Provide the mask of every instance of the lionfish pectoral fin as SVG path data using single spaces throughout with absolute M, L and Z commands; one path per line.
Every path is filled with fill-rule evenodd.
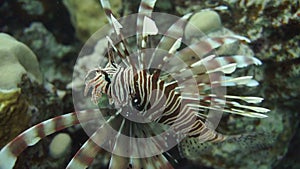
M 150 18 L 146 16 L 145 15 L 143 25 L 142 36 L 145 37 L 146 37 L 150 35 L 157 35 L 158 33 L 158 29 L 156 25 L 155 21 Z M 143 45 L 142 45 L 142 46 L 146 47 Z M 147 42 L 142 42 L 145 43 Z
M 157 30 L 156 24 L 152 22 L 151 17 L 154 6 L 156 2 L 156 0 L 142 0 L 139 7 L 138 11 L 137 24 L 137 29 L 136 40 L 138 48 L 141 49 L 143 43 L 143 37 L 147 31 L 145 30 L 149 29 L 144 26 L 148 26 L 149 23 L 152 26 L 150 27 L 155 29 L 154 30 Z M 152 31 L 154 31 L 153 30 L 149 30 Z M 142 36 L 142 37 L 140 36 L 141 34 Z
M 121 30 L 123 27 L 113 15 L 111 13 L 110 17 L 111 17 L 112 24 L 117 35 L 120 35 L 121 34 Z
M 93 161 L 98 152 L 106 153 L 105 152 L 101 147 L 105 144 L 107 144 L 108 140 L 114 137 L 113 132 L 109 131 L 110 127 L 109 128 L 109 124 L 111 121 L 116 119 L 117 115 L 112 115 L 114 116 L 110 116 L 107 120 L 103 121 L 100 125 L 96 130 L 84 144 L 72 159 L 69 163 L 67 167 L 68 169 L 87 168 Z
M 84 122 L 94 120 L 96 115 L 99 112 L 96 110 L 84 110 L 86 111 L 75 112 L 59 116 L 53 118 L 40 123 L 28 129 L 19 135 L 0 150 L 0 169 L 8 169 L 13 168 L 18 157 L 27 147 L 35 145 L 38 141 L 47 136 L 61 130 L 79 123 L 78 117 L 80 118 L 80 122 Z
M 194 106 L 204 109 L 221 111 L 227 113 L 231 114 L 235 114 L 248 117 L 259 118 L 264 118 L 269 117 L 265 114 L 270 111 L 269 109 L 262 107 L 250 105 L 246 105 L 239 103 L 239 101 L 243 101 L 247 103 L 255 104 L 260 103 L 263 99 L 259 97 L 243 96 L 239 96 L 225 95 L 226 100 L 222 98 L 222 99 L 217 96 L 213 94 L 201 94 L 200 98 L 199 99 L 201 100 L 200 105 Z M 207 106 L 208 102 L 209 104 L 214 103 L 212 104 L 216 106 Z M 220 109 L 220 106 L 224 108 Z
M 145 55 L 145 51 L 141 50 L 145 48 L 148 42 L 147 34 L 148 35 L 153 34 L 157 34 L 158 30 L 158 29 L 155 23 L 151 18 L 153 9 L 156 2 L 156 0 L 142 0 L 139 6 L 137 19 L 136 26 L 136 41 L 139 58 L 138 59 L 138 65 L 140 69 L 144 69 L 146 66 L 145 60 L 144 59 Z M 148 29 L 147 26 L 150 25 L 150 26 Z
M 99 145 L 96 144 L 92 139 L 88 139 L 80 149 L 81 150 L 78 150 L 74 157 L 73 157 L 66 168 L 67 169 L 71 169 L 86 168 L 91 164 L 97 154 L 101 149 L 100 149 Z
M 167 31 L 166 31 L 156 47 L 155 50 L 149 59 L 149 61 L 147 67 L 149 68 L 157 66 L 159 69 L 165 65 L 166 63 L 180 47 L 182 42 L 183 34 L 183 29 L 186 24 L 188 19 L 191 15 L 192 14 L 186 14 L 169 27 Z

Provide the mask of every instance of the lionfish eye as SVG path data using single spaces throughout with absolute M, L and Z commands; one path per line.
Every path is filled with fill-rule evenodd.
M 132 98 L 132 106 L 139 111 L 143 110 L 143 108 L 141 104 L 141 100 L 140 96 L 136 95 L 135 94 Z

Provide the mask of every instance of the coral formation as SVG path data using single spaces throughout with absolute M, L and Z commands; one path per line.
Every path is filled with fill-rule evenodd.
M 191 24 L 188 24 L 186 30 L 188 30 L 192 28 L 188 28 L 192 25 L 199 29 L 205 34 L 221 29 L 222 26 L 221 21 L 219 16 L 216 12 L 207 10 L 208 11 L 203 11 L 196 13 L 190 18 L 189 23 Z M 192 36 L 191 31 L 185 31 L 185 38 L 189 38 L 188 39 Z
M 21 81 L 23 75 L 25 74 L 33 81 L 40 83 L 42 82 L 42 76 L 39 70 L 39 64 L 35 55 L 26 45 L 16 40 L 9 35 L 4 33 L 0 33 L 0 61 L 1 59 L 0 68 L 1 73 L 0 76 L 0 89 L 9 89 L 16 88 Z
M 2 141 L 0 145 L 3 145 L 16 136 L 16 134 L 24 130 L 44 117 L 49 117 L 48 111 L 55 112 L 49 108 L 55 104 L 57 110 L 59 104 L 55 103 L 57 99 L 55 95 L 55 91 L 51 90 L 51 89 L 47 91 L 44 87 L 42 75 L 39 69 L 39 64 L 36 55 L 24 44 L 18 41 L 8 34 L 0 33 L 0 69 L 2 73 L 0 75 L 1 80 L 0 83 L 0 110 L 1 116 L 0 120 L 1 128 L 1 132 L 0 136 Z M 45 101 L 45 95 L 52 96 L 53 100 Z M 43 110 L 45 114 L 39 114 L 37 110 Z
M 18 134 L 29 126 L 30 117 L 29 107 L 28 103 L 24 97 L 22 97 L 20 88 L 16 88 L 8 90 L 0 89 L 0 129 L 1 127 L 0 134 L 0 147 L 4 146 L 6 143 L 18 135 Z
M 16 40 L 9 35 L 4 33 L 0 33 L 0 72 L 1 70 L 0 79 L 0 121 L 1 127 L 0 134 L 1 142 L 0 146 L 2 146 L 14 137 L 29 126 L 31 118 L 31 109 L 26 97 L 22 93 L 22 91 L 19 85 L 22 81 L 24 75 L 30 78 L 31 81 L 41 84 L 42 82 L 42 77 L 41 73 L 39 69 L 39 64 L 35 55 L 26 45 Z

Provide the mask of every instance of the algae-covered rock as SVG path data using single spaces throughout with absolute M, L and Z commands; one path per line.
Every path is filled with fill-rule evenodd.
M 74 28 L 75 26 L 77 36 L 80 40 L 84 41 L 86 40 L 94 33 L 103 26 L 108 23 L 105 14 L 100 7 L 99 2 L 100 1 L 92 0 L 87 0 L 83 2 L 82 0 L 64 0 L 63 2 L 69 11 Z M 120 0 L 115 0 L 110 2 L 111 6 L 114 11 L 118 11 L 122 6 L 122 1 Z
M 0 72 L 1 70 L 0 79 L 1 79 L 0 84 L 0 89 L 11 89 L 16 88 L 21 81 L 23 74 L 27 75 L 31 80 L 42 84 L 42 76 L 39 69 L 39 64 L 37 59 L 34 53 L 24 44 L 16 40 L 8 34 L 0 33 Z
M 29 119 L 30 121 L 30 116 L 28 113 L 28 104 L 25 98 L 21 96 L 21 91 L 20 87 L 15 89 L 6 90 L 0 89 L 0 129 L 1 127 L 0 134 L 0 147 L 4 146 L 7 142 L 14 138 L 19 133 L 23 130 L 28 127 Z

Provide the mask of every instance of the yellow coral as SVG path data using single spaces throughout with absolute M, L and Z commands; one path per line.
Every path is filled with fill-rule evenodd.
M 5 90 L 0 89 L 0 129 L 1 127 L 0 134 L 0 141 L 1 139 L 0 147 L 1 147 L 6 144 L 9 140 L 13 139 L 19 133 L 28 127 L 29 122 L 30 118 L 29 114 L 27 114 L 28 107 L 28 103 L 27 102 L 21 95 L 21 89 L 19 88 L 15 88 L 17 89 Z

